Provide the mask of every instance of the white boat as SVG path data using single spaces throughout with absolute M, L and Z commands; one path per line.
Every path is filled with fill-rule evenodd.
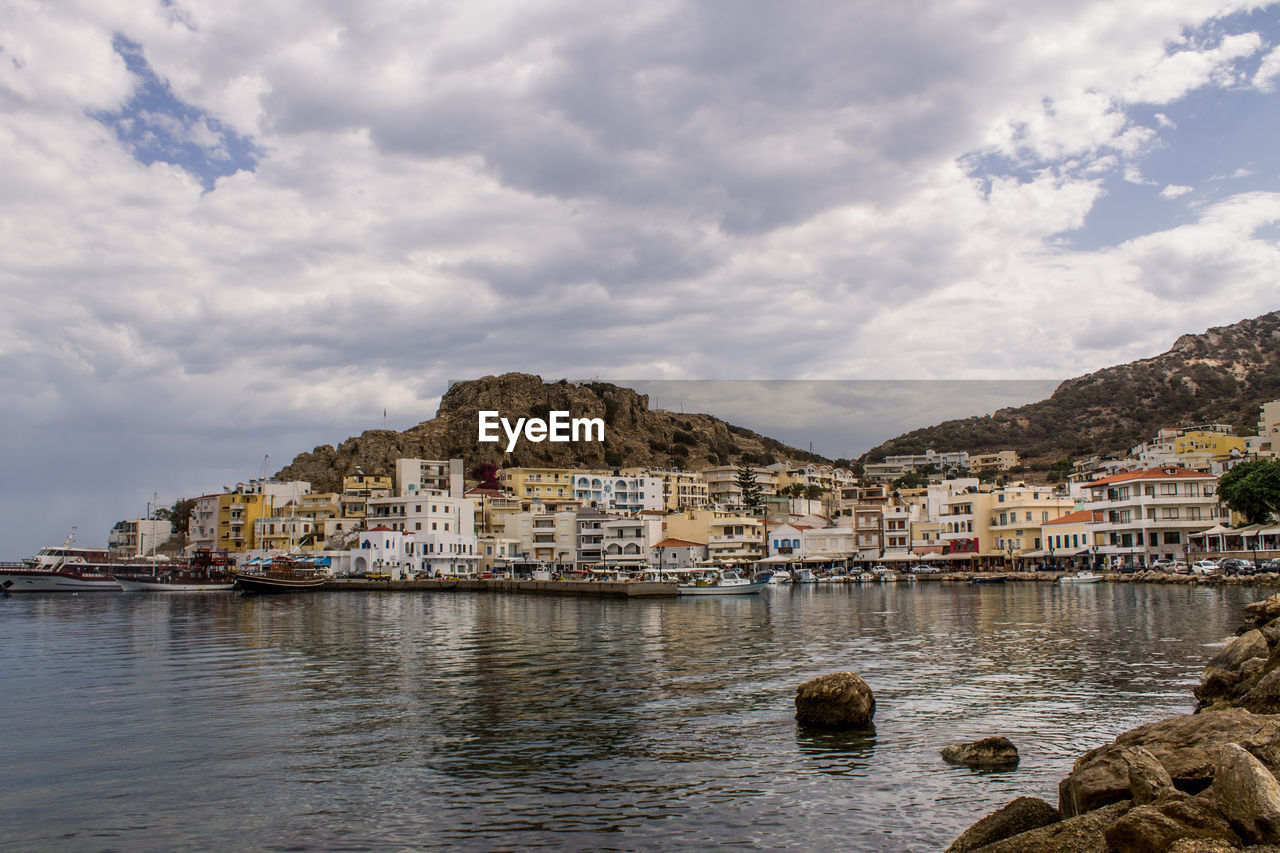
M 1058 583 L 1063 584 L 1089 584 L 1101 582 L 1102 577 L 1090 571 L 1079 571 L 1075 575 L 1059 577 Z
M 794 572 L 793 582 L 797 584 L 808 584 L 817 582 L 817 578 L 811 570 L 807 569 L 800 569 Z
M 162 565 L 152 564 L 150 573 L 114 574 L 115 579 L 124 592 L 215 592 L 232 590 L 235 585 L 235 579 L 228 570 L 230 562 L 224 553 L 214 554 L 209 548 L 196 549 L 191 561 L 178 564 Z
M 120 587 L 112 573 L 144 573 L 150 565 L 133 562 L 112 562 L 104 549 L 73 547 L 75 528 L 61 545 L 42 548 L 36 555 L 21 562 L 0 564 L 0 589 L 6 592 L 73 592 L 96 591 L 120 592 Z
M 212 592 L 233 590 L 235 586 L 235 581 L 214 581 L 196 578 L 188 579 L 163 574 L 155 576 L 116 576 L 115 579 L 121 589 L 127 592 Z
M 758 593 L 769 585 L 768 581 L 754 582 L 735 571 L 726 571 L 717 574 L 708 579 L 686 584 L 678 584 L 677 589 L 679 595 L 710 595 L 753 594 Z

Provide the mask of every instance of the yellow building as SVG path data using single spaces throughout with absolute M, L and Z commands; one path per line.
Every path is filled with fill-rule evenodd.
M 277 499 L 269 514 L 258 518 L 254 523 L 255 537 L 259 549 L 286 551 L 297 549 L 308 550 L 322 550 L 328 534 L 336 530 L 326 523 L 329 519 L 341 519 L 340 495 L 334 493 L 303 494 L 286 500 L 283 504 Z M 340 523 L 335 529 L 342 530 Z
M 1027 554 L 1028 557 L 1049 559 L 1056 564 L 1071 563 L 1087 565 L 1090 560 L 1091 549 L 1096 543 L 1090 539 L 1093 535 L 1092 525 L 1103 513 L 1088 509 L 1068 513 L 1041 525 L 1041 547 L 1036 552 Z
M 1195 454 L 1207 454 L 1213 456 L 1225 456 L 1235 451 L 1242 453 L 1246 450 L 1246 443 L 1244 438 L 1215 431 L 1186 431 L 1174 439 L 1174 453 L 1180 457 Z
M 233 552 L 241 552 L 258 548 L 255 526 L 256 520 L 270 513 L 271 496 L 258 493 L 230 492 L 218 496 L 218 517 L 217 548 Z
M 989 504 L 989 534 L 993 538 L 992 553 L 1003 553 L 1014 565 L 1026 553 L 1040 550 L 1042 546 L 1041 526 L 1072 512 L 1077 504 L 1073 498 L 1058 495 L 1053 489 L 1019 484 L 995 491 Z
M 344 476 L 342 483 L 342 492 L 339 499 L 342 517 L 363 519 L 367 517 L 367 508 L 369 499 L 388 497 L 392 495 L 392 478 L 388 475 L 369 475 L 358 473 L 354 475 Z
M 706 507 L 709 501 L 707 483 L 700 473 L 692 472 L 661 470 L 638 471 L 638 476 L 656 477 L 662 479 L 663 508 L 669 512 L 681 511 L 686 509 Z
M 757 560 L 766 556 L 763 519 L 735 512 L 710 509 L 693 509 L 667 516 L 664 521 L 664 536 L 708 546 L 709 559 L 716 562 L 741 562 Z
M 574 493 L 572 479 L 574 471 L 570 469 L 546 468 L 504 468 L 499 471 L 499 483 L 503 489 L 518 498 L 572 498 Z

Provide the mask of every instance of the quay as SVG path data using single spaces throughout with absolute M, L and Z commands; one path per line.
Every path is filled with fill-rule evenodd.
M 397 581 L 369 579 L 333 579 L 326 582 L 321 589 L 328 591 L 359 592 L 386 591 L 440 591 L 495 592 L 541 595 L 561 595 L 606 598 L 636 598 L 675 597 L 678 593 L 676 583 L 592 581 L 544 581 L 489 579 L 446 579 L 407 580 Z

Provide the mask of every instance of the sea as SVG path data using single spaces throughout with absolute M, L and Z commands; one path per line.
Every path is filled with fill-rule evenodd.
M 14 595 L 0 601 L 0 722 L 0 849 L 41 851 L 300 850 L 539 850 L 661 851 L 710 849 L 938 851 L 979 818 L 1020 794 L 1057 802 L 1057 786 L 1078 755 L 1132 727 L 1193 709 L 1191 689 L 1205 663 L 1233 632 L 1244 604 L 1262 595 L 1245 587 L 1019 583 L 987 586 L 922 583 L 774 587 L 759 595 L 626 600 L 467 592 L 322 592 L 287 595 L 105 593 Z M 809 678 L 835 671 L 858 672 L 875 691 L 875 728 L 842 734 L 805 731 L 793 721 L 795 688 Z M 945 745 L 991 735 L 1008 736 L 1023 756 L 1015 771 L 982 772 L 945 764 L 938 754 Z

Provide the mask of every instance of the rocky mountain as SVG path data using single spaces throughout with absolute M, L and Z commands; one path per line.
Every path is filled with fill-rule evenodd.
M 786 459 L 824 461 L 821 457 L 786 445 L 706 414 L 687 414 L 649 409 L 648 398 L 630 389 L 602 382 L 571 383 L 565 380 L 546 382 L 536 375 L 509 373 L 454 384 L 443 396 L 435 417 L 405 431 L 370 430 L 334 446 L 326 445 L 299 455 L 275 475 L 279 478 L 309 480 L 317 491 L 338 491 L 342 477 L 360 469 L 367 474 L 392 474 L 396 458 L 465 459 L 468 472 L 478 464 L 489 461 L 501 467 L 533 466 L 606 468 L 621 467 L 659 467 L 692 470 L 720 464 L 745 463 L 759 466 Z M 522 440 L 511 454 L 505 453 L 505 443 L 479 443 L 477 411 L 494 409 L 513 422 L 518 416 L 547 418 L 550 411 L 569 411 L 573 417 L 602 418 L 606 425 L 604 442 L 538 443 Z
M 1280 398 L 1280 311 L 1179 338 L 1169 351 L 1155 357 L 1109 368 L 1063 382 L 1048 399 L 1020 407 L 997 410 L 993 415 L 948 421 L 893 438 L 867 452 L 862 461 L 878 461 L 889 455 L 920 453 L 926 450 L 984 452 L 1014 448 L 1031 469 L 1047 469 L 1056 459 L 1122 452 L 1154 436 L 1161 427 L 1213 422 L 1233 424 L 1239 434 L 1255 434 L 1261 403 Z

